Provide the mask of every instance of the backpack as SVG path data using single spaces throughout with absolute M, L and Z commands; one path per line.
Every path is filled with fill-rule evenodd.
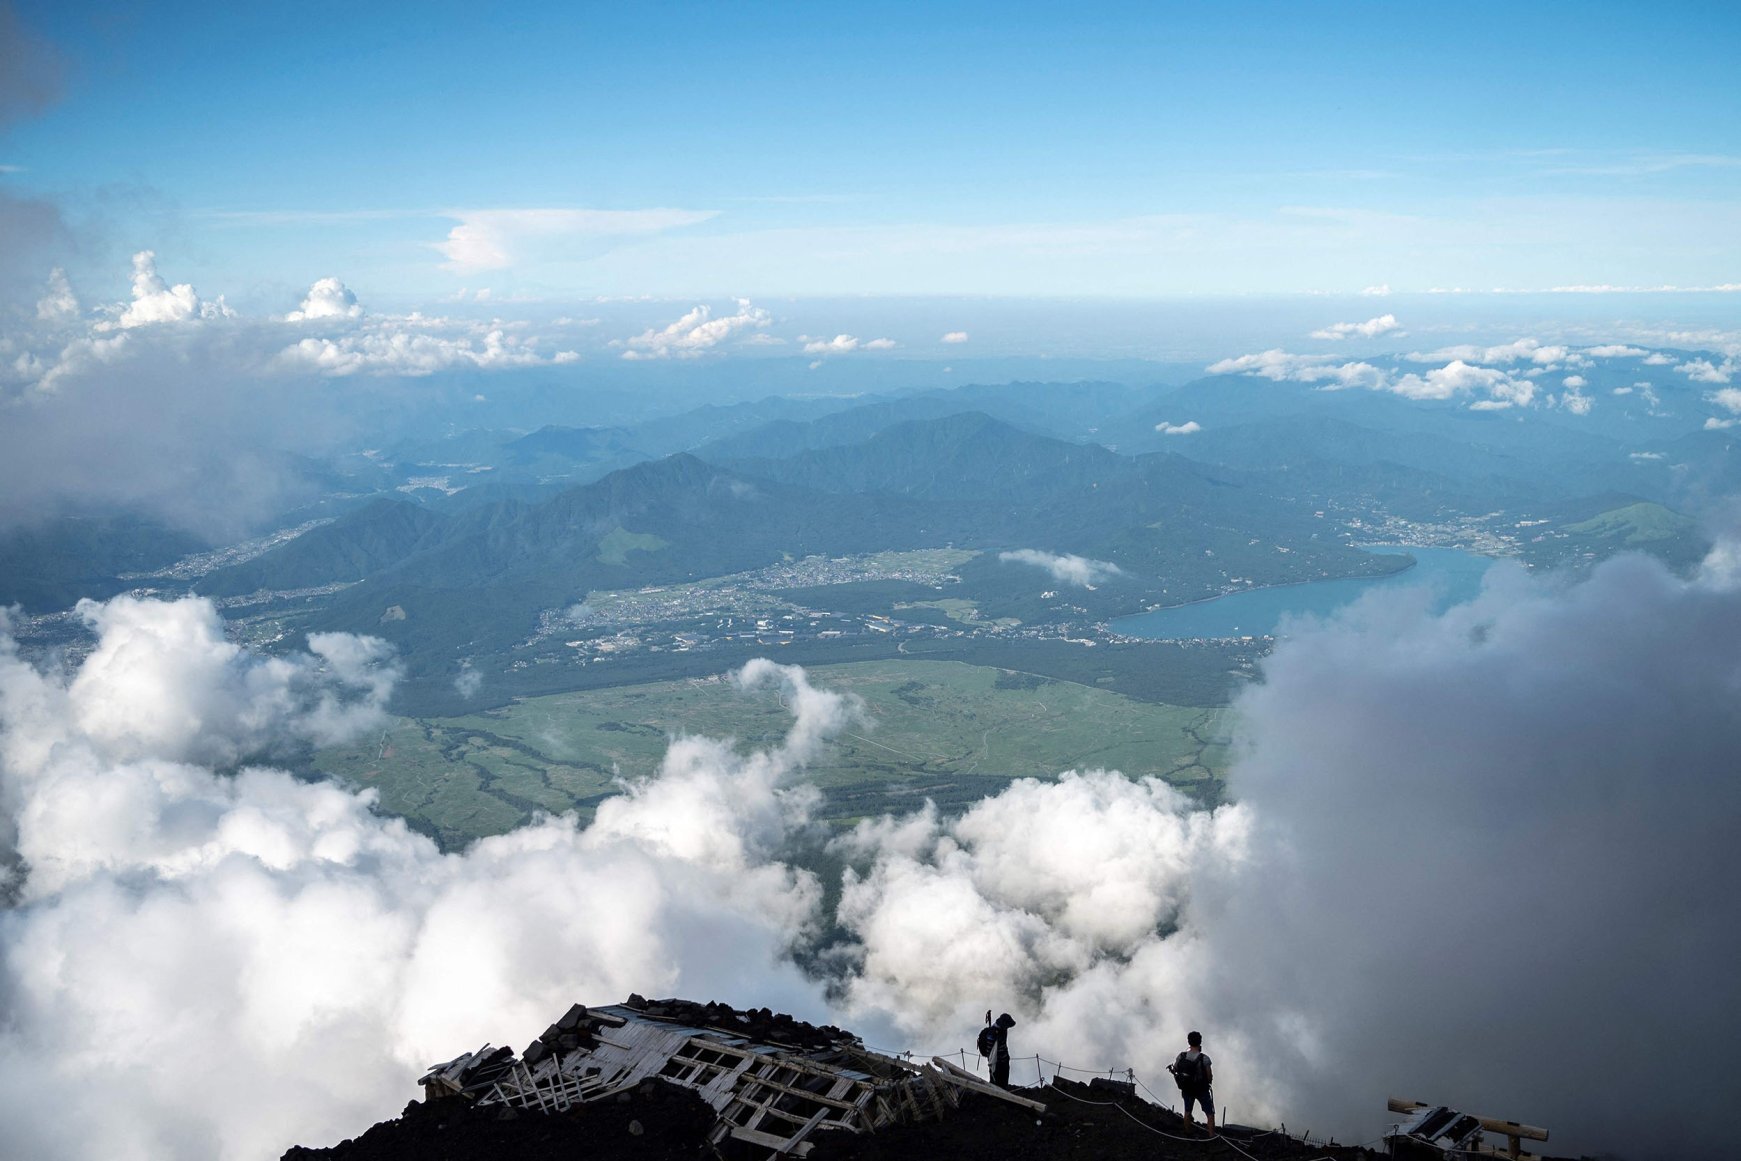
M 1190 1060 L 1187 1053 L 1181 1052 L 1170 1069 L 1178 1087 L 1181 1091 L 1202 1089 L 1203 1085 L 1203 1067 L 1205 1058 L 1200 1051 L 1195 1061 Z
M 988 1024 L 979 1033 L 977 1043 L 977 1049 L 980 1056 L 990 1058 L 997 1044 L 996 1030 Z

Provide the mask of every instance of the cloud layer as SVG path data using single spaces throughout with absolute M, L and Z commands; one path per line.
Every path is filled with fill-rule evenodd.
M 84 605 L 98 648 L 72 672 L 33 669 L 0 637 L 0 780 L 15 904 L 0 915 L 0 979 L 11 1019 L 0 1035 L 1 1131 L 29 1156 L 254 1156 L 350 1134 L 402 1103 L 420 1066 L 482 1042 L 526 1038 L 571 1000 L 613 1000 L 632 990 L 708 995 L 833 1017 L 926 1051 L 959 1046 L 988 1005 L 1018 1014 L 1018 1048 L 1083 1067 L 1131 1066 L 1153 1083 L 1188 1027 L 1208 1033 L 1223 1101 L 1242 1119 L 1303 1123 L 1356 1140 L 1380 1124 L 1391 1091 L 1549 1124 L 1560 1147 L 1677 1156 L 1719 1153 L 1726 1138 L 1727 1062 L 1741 1006 L 1734 819 L 1741 748 L 1741 554 L 1723 548 L 1689 581 L 1644 558 L 1617 558 L 1571 586 L 1498 569 L 1477 601 L 1437 617 L 1409 590 L 1375 594 L 1337 621 L 1296 625 L 1236 707 L 1240 732 L 1230 805 L 1206 812 L 1160 782 L 1093 770 L 1019 782 L 950 820 L 932 809 L 864 822 L 833 845 L 847 869 L 833 917 L 814 876 L 793 866 L 818 794 L 793 776 L 861 708 L 788 668 L 756 661 L 735 677 L 747 695 L 776 688 L 794 723 L 782 743 L 759 752 L 700 737 L 675 739 L 657 775 L 601 805 L 591 826 L 549 819 L 451 855 L 372 811 L 372 798 L 253 764 L 278 751 L 373 729 L 392 686 L 391 658 L 367 638 L 318 638 L 308 654 L 265 660 L 234 648 L 203 601 Z M 1616 1069 L 1641 1053 L 1671 1056 L 1673 1070 Z M 802 945 L 820 979 L 806 979 L 792 958 Z M 1639 1103 L 1681 1114 L 1639 1121 Z
M 1530 406 L 1536 394 L 1535 382 L 1496 367 L 1474 365 L 1451 353 L 1459 348 L 1429 355 L 1406 355 L 1409 360 L 1427 361 L 1444 353 L 1452 361 L 1422 373 L 1412 372 L 1400 373 L 1363 361 L 1337 363 L 1329 356 L 1295 354 L 1279 349 L 1220 360 L 1206 368 L 1213 375 L 1240 374 L 1278 381 L 1310 383 L 1326 390 L 1358 388 L 1391 393 L 1408 399 L 1442 401 L 1466 398 L 1470 410 L 1494 410 Z M 1474 358 L 1484 354 L 1471 348 L 1466 351 Z
M 312 641 L 310 655 L 255 659 L 229 645 L 209 604 L 192 599 L 172 604 L 125 600 L 83 609 L 100 643 L 72 676 L 36 671 L 0 636 L 0 765 L 16 904 L 0 914 L 0 982 L 9 1016 L 0 1036 L 0 1081 L 10 1093 L 0 1130 L 21 1157 L 273 1157 L 290 1143 L 335 1141 L 399 1107 L 423 1065 L 491 1039 L 527 1037 L 574 998 L 619 998 L 634 989 L 716 995 L 823 1014 L 818 993 L 784 957 L 818 910 L 817 881 L 767 857 L 806 817 L 816 791 L 787 786 L 789 777 L 855 709 L 848 699 L 812 688 L 799 672 L 759 661 L 737 675 L 743 690 L 778 689 L 795 722 L 781 746 L 747 753 L 705 738 L 675 740 L 657 777 L 604 804 L 592 826 L 551 819 L 450 855 L 373 810 L 374 798 L 248 764 L 284 745 L 353 736 L 378 724 L 393 674 L 379 643 L 341 635 Z

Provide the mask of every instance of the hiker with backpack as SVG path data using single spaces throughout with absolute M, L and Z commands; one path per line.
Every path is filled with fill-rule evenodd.
M 1201 1103 L 1210 1137 L 1216 1135 L 1215 1108 L 1212 1093 L 1213 1074 L 1210 1058 L 1201 1051 L 1201 1033 L 1192 1030 L 1187 1037 L 1188 1049 L 1180 1053 L 1168 1069 L 1172 1073 L 1183 1098 L 1185 1126 L 1194 1129 L 1193 1106 Z
M 991 1011 L 987 1009 L 985 1026 L 979 1033 L 977 1047 L 979 1054 L 986 1059 L 992 1083 L 1005 1088 L 1009 1087 L 1009 1055 L 1007 1041 L 1008 1029 L 1014 1026 L 1015 1020 L 1006 1012 L 993 1021 Z

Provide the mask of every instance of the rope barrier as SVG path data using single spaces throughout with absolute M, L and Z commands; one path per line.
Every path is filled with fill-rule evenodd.
M 1127 1080 L 1148 1095 L 1151 1104 L 1179 1116 L 1173 1105 L 1156 1093 L 1129 1068 L 1121 1070 L 1114 1068 L 1088 1070 L 1049 1060 L 1036 1053 L 1032 1055 L 1011 1058 L 1011 1064 L 1030 1061 L 1035 1062 L 1040 1085 L 1076 1103 L 1101 1107 L 1114 1107 L 1139 1126 L 1155 1134 L 1174 1141 L 1204 1144 L 1218 1140 L 1249 1161 L 1260 1161 L 1221 1132 L 1211 1138 L 1177 1136 L 1156 1128 L 1136 1116 L 1119 1101 L 1092 1101 L 1065 1092 L 1045 1077 L 1045 1065 L 1053 1069 L 1053 1080 L 1060 1073 L 1066 1072 L 1092 1077 L 1104 1076 L 1114 1080 L 1122 1070 Z M 933 1053 L 925 1055 L 945 1058 L 956 1057 L 966 1069 L 970 1055 L 978 1067 L 988 1064 L 988 1058 L 964 1048 L 951 1053 Z M 1287 1136 L 1308 1145 L 1313 1144 L 1308 1138 L 1287 1133 L 1284 1127 L 1252 1134 L 1251 1140 L 1273 1135 Z M 886 1056 L 910 1060 L 919 1054 L 912 1050 L 894 1051 L 872 1048 L 871 1050 Z M 1382 1136 L 1358 1145 L 1339 1148 L 1366 1149 L 1383 1140 Z M 1334 1155 L 1325 1154 L 1308 1161 L 1338 1161 Z

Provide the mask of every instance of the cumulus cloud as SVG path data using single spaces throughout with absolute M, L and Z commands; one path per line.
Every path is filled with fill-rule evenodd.
M 676 741 L 657 775 L 602 805 L 592 826 L 552 818 L 452 854 L 373 810 L 374 797 L 247 763 L 287 741 L 329 739 L 375 727 L 386 685 L 379 645 L 348 636 L 316 642 L 316 654 L 268 661 L 235 652 L 207 604 L 136 601 L 88 608 L 98 647 L 72 674 L 33 669 L 0 633 L 0 771 L 8 844 L 23 861 L 13 906 L 0 915 L 0 977 L 9 1016 L 0 1034 L 0 1079 L 10 1095 L 0 1125 L 18 1155 L 69 1158 L 274 1156 L 292 1142 L 332 1142 L 399 1108 L 426 1063 L 485 1042 L 527 1039 L 573 999 L 619 998 L 632 990 L 713 995 L 825 1016 L 818 988 L 803 979 L 786 956 L 819 907 L 818 881 L 765 856 L 806 819 L 817 792 L 789 786 L 791 776 L 855 710 L 849 699 L 813 688 L 798 670 L 757 662 L 737 677 L 746 692 L 777 687 L 795 722 L 782 744 L 757 752 L 698 737 Z
M 1210 374 L 1243 374 L 1279 381 L 1292 381 L 1316 384 L 1327 390 L 1362 388 L 1393 393 L 1408 399 L 1440 401 L 1475 395 L 1468 405 L 1472 410 L 1491 410 L 1530 405 L 1535 395 L 1535 384 L 1495 368 L 1474 366 L 1459 359 L 1424 373 L 1395 374 L 1366 362 L 1335 363 L 1327 356 L 1300 355 L 1274 349 L 1260 353 L 1224 359 L 1207 367 Z
M 1693 383 L 1728 384 L 1741 364 L 1731 357 L 1718 365 L 1707 359 L 1690 360 L 1676 366 L 1675 370 L 1686 375 Z
M 496 326 L 478 338 L 452 337 L 415 330 L 398 329 L 399 324 L 387 323 L 383 328 L 335 338 L 306 338 L 283 349 L 278 358 L 283 365 L 331 376 L 347 376 L 362 373 L 413 377 L 424 376 L 455 367 L 472 367 L 486 370 L 571 363 L 579 359 L 577 352 L 558 352 L 549 356 L 542 355 L 521 336 Z
M 537 246 L 540 257 L 546 257 L 566 243 L 571 245 L 655 234 L 703 222 L 717 216 L 717 212 L 659 208 L 640 210 L 537 209 L 456 211 L 452 216 L 460 221 L 436 248 L 447 258 L 443 268 L 462 274 L 509 268 L 522 260 L 529 243 Z
M 64 270 L 56 266 L 50 273 L 46 293 L 38 300 L 34 312 L 39 321 L 51 324 L 66 324 L 78 319 L 81 308 Z
M 1360 323 L 1350 322 L 1337 323 L 1311 333 L 1310 337 L 1329 340 L 1337 340 L 1355 337 L 1370 338 L 1400 330 L 1395 314 L 1386 314 Z
M 1726 387 L 1710 393 L 1706 396 L 1707 400 L 1720 406 L 1733 413 L 1741 413 L 1741 388 Z
M 286 316 L 286 321 L 295 322 L 310 320 L 357 318 L 362 316 L 363 310 L 353 292 L 336 277 L 327 277 L 316 281 L 311 287 L 299 308 Z
M 940 341 L 947 344 L 958 344 L 967 342 L 969 338 L 968 332 L 962 331 L 952 331 L 946 333 L 941 337 Z
M 1590 356 L 1608 358 L 1644 358 L 1650 354 L 1647 350 L 1623 344 L 1609 344 L 1584 349 L 1583 353 Z
M 1142 1062 L 1153 1076 L 1184 1034 L 1183 1014 L 1162 1015 L 1159 995 L 1142 995 L 1142 984 L 1101 1012 L 1090 1011 L 1080 993 L 1128 967 L 1131 957 L 1159 947 L 1158 931 L 1179 921 L 1196 877 L 1211 863 L 1239 859 L 1247 820 L 1241 807 L 1203 813 L 1158 779 L 1136 781 L 1102 770 L 1066 774 L 1054 785 L 1026 779 L 947 822 L 931 807 L 905 819 L 868 820 L 834 845 L 849 863 L 837 919 L 853 939 L 846 952 L 845 1004 L 852 1012 L 886 1014 L 910 1038 L 932 1038 L 976 1026 L 975 1013 L 989 1006 L 1023 1013 L 1026 1041 L 1066 1060 L 1131 1060 L 1130 1051 L 1143 1037 L 1155 1040 Z M 1116 1023 L 1135 1018 L 1141 1024 L 1119 1034 Z
M 748 299 L 739 299 L 734 314 L 713 317 L 711 307 L 705 304 L 699 305 L 662 329 L 649 329 L 639 336 L 613 341 L 612 345 L 624 348 L 622 358 L 631 359 L 693 358 L 709 352 L 736 334 L 756 331 L 771 325 L 774 317 L 765 309 L 754 307 Z
M 276 746 L 372 729 L 390 683 L 378 645 L 346 636 L 272 663 L 229 647 L 209 605 L 129 601 L 85 608 L 99 644 L 72 672 L 35 670 L 0 635 L 0 779 L 8 841 L 25 868 L 0 923 L 0 976 L 10 1016 L 0 1035 L 0 1080 L 12 1095 L 0 1125 L 25 1156 L 269 1156 L 293 1141 L 336 1141 L 402 1104 L 421 1065 L 483 1042 L 526 1039 L 569 1002 L 617 999 L 631 990 L 707 995 L 843 1019 L 930 1050 L 961 1042 L 988 1005 L 1017 1013 L 1023 1048 L 1085 1067 L 1130 1065 L 1154 1084 L 1186 1028 L 1203 1028 L 1241 1120 L 1301 1123 L 1354 1140 L 1371 1134 L 1389 1091 L 1549 1124 L 1562 1148 L 1673 1156 L 1719 1155 L 1727 1143 L 1728 1061 L 1741 1002 L 1732 820 L 1740 806 L 1741 718 L 1741 553 L 1725 547 L 1690 581 L 1636 556 L 1607 562 L 1575 584 L 1499 569 L 1476 601 L 1435 616 L 1418 592 L 1378 592 L 1333 621 L 1296 623 L 1234 709 L 1240 731 L 1228 805 L 1205 811 L 1162 783 L 1093 770 L 1019 782 L 950 820 L 933 808 L 864 822 L 833 845 L 846 870 L 832 924 L 844 940 L 815 957 L 834 1003 L 791 960 L 825 924 L 820 881 L 787 863 L 818 796 L 794 777 L 862 707 L 766 660 L 735 675 L 746 695 L 776 693 L 794 721 L 782 742 L 759 751 L 708 738 L 677 738 L 656 775 L 601 805 L 593 825 L 550 819 L 450 854 L 372 811 L 373 798 L 248 764 Z M 1644 1037 L 1675 1069 L 1619 1069 Z M 1638 1106 L 1674 1105 L 1683 1115 L 1639 1122 Z
M 814 338 L 810 336 L 800 336 L 799 340 L 803 345 L 803 353 L 824 355 L 843 354 L 861 350 L 867 351 L 891 349 L 897 345 L 894 340 L 883 338 L 864 340 L 845 334 L 840 334 L 830 338 Z
M 157 271 L 155 251 L 145 250 L 133 255 L 132 300 L 123 306 L 113 323 L 124 329 L 148 325 L 232 316 L 234 312 L 225 305 L 221 296 L 215 301 L 205 301 L 198 296 L 191 284 L 170 285 Z
M 1223 359 L 1208 366 L 1205 371 L 1214 375 L 1245 374 L 1280 381 L 1318 374 L 1326 369 L 1331 360 L 1329 356 L 1292 354 L 1277 347 L 1262 352 Z M 1351 367 L 1365 364 L 1343 364 Z
M 999 553 L 1000 562 L 1025 564 L 1045 569 L 1056 582 L 1091 589 L 1123 571 L 1113 562 L 1095 560 L 1072 554 L 1058 554 L 1035 549 L 1022 549 Z
M 1455 360 L 1445 366 L 1427 372 L 1423 375 L 1411 373 L 1397 378 L 1388 389 L 1408 399 L 1446 400 L 1457 396 L 1484 392 L 1487 397 L 1474 400 L 1471 409 L 1501 409 L 1516 405 L 1527 405 L 1534 396 L 1535 384 L 1527 379 L 1517 379 L 1498 369 L 1472 366 L 1459 360 Z
M 1572 586 L 1501 570 L 1476 601 L 1435 617 L 1420 593 L 1376 594 L 1333 622 L 1296 624 L 1235 708 L 1242 733 L 1229 787 L 1237 805 L 1202 812 L 1161 786 L 1092 772 L 1014 786 L 949 823 L 933 812 L 863 823 L 836 848 L 849 865 L 838 918 L 853 942 L 842 987 L 853 1013 L 890 1013 L 910 1038 L 961 1036 L 988 1004 L 1017 1013 L 1026 1050 L 1158 1076 L 1188 1028 L 1202 1028 L 1243 1120 L 1301 1123 L 1354 1140 L 1371 1134 L 1392 1091 L 1549 1125 L 1564 1151 L 1608 1149 L 1645 1156 L 1719 1155 L 1727 1146 L 1727 1069 L 1741 987 L 1731 968 L 1741 943 L 1731 883 L 1741 871 L 1741 853 L 1727 837 L 1741 794 L 1730 772 L 1741 755 L 1741 722 L 1731 705 L 1741 682 L 1741 569 L 1720 551 L 1697 580 L 1680 580 L 1646 557 L 1617 558 Z M 1643 1037 L 1683 1067 L 1617 1073 Z M 1671 1123 L 1638 1121 L 1634 1109 L 1660 1101 L 1688 1111 Z
M 1181 424 L 1175 424 L 1165 421 L 1155 424 L 1155 431 L 1165 435 L 1188 435 L 1195 434 L 1201 431 L 1203 427 L 1196 421 L 1192 420 Z
M 1429 352 L 1412 352 L 1405 355 L 1405 359 L 1415 362 L 1431 362 L 1454 360 L 1477 364 L 1510 364 L 1522 362 L 1545 366 L 1566 363 L 1577 363 L 1580 358 L 1564 345 L 1545 345 L 1535 338 L 1523 338 L 1507 344 L 1484 347 L 1472 345 L 1457 345 Z
M 1563 378 L 1562 385 L 1564 389 L 1558 399 L 1559 406 L 1573 414 L 1583 416 L 1590 414 L 1593 408 L 1593 400 L 1582 393 L 1582 389 L 1588 385 L 1585 377 L 1580 375 L 1570 375 Z
M 227 317 L 221 326 L 194 324 L 228 309 L 201 299 L 191 286 L 166 286 L 149 251 L 136 258 L 134 296 L 84 312 L 63 275 L 53 275 L 33 325 L 18 325 L 0 339 L 0 408 L 0 526 L 66 513 L 119 510 L 153 516 L 205 535 L 231 539 L 250 533 L 258 521 L 313 498 L 306 457 L 319 457 L 353 432 L 361 416 L 394 389 L 386 385 L 372 399 L 357 386 L 342 400 L 308 391 L 308 377 L 381 379 L 424 376 L 443 371 L 499 371 L 573 363 L 578 353 L 554 349 L 525 323 L 387 315 L 350 317 L 349 292 L 335 279 L 313 287 L 288 347 L 283 317 Z
M 1717 569 L 1685 582 L 1644 557 L 1615 559 L 1571 589 L 1503 574 L 1477 602 L 1436 619 L 1401 601 L 1373 603 L 1341 623 L 1294 635 L 1266 665 L 1266 680 L 1238 705 L 1252 732 L 1231 789 L 1258 819 L 1250 846 L 1258 854 L 1205 940 L 1216 962 L 1241 965 L 1235 991 L 1260 990 L 1305 1019 L 1292 1056 L 1294 1103 L 1355 1121 L 1368 1094 L 1404 1089 L 1483 1111 L 1516 1106 L 1571 1144 L 1666 1156 L 1721 1152 L 1721 1127 L 1702 1113 L 1722 1106 L 1721 1059 L 1733 1037 L 1741 986 L 1725 967 L 1741 947 L 1729 883 L 1741 862 L 1714 822 L 1741 807 L 1729 770 L 1741 741 L 1732 705 L 1740 663 L 1741 597 Z M 1610 1065 L 1627 1054 L 1640 1027 L 1687 1066 L 1674 1076 L 1614 1078 Z M 1694 1113 L 1669 1130 L 1637 1124 L 1628 1106 L 1673 1099 Z M 1499 1020 L 1508 1029 L 1499 1067 L 1472 1063 Z M 1506 954 L 1479 954 L 1489 938 Z

